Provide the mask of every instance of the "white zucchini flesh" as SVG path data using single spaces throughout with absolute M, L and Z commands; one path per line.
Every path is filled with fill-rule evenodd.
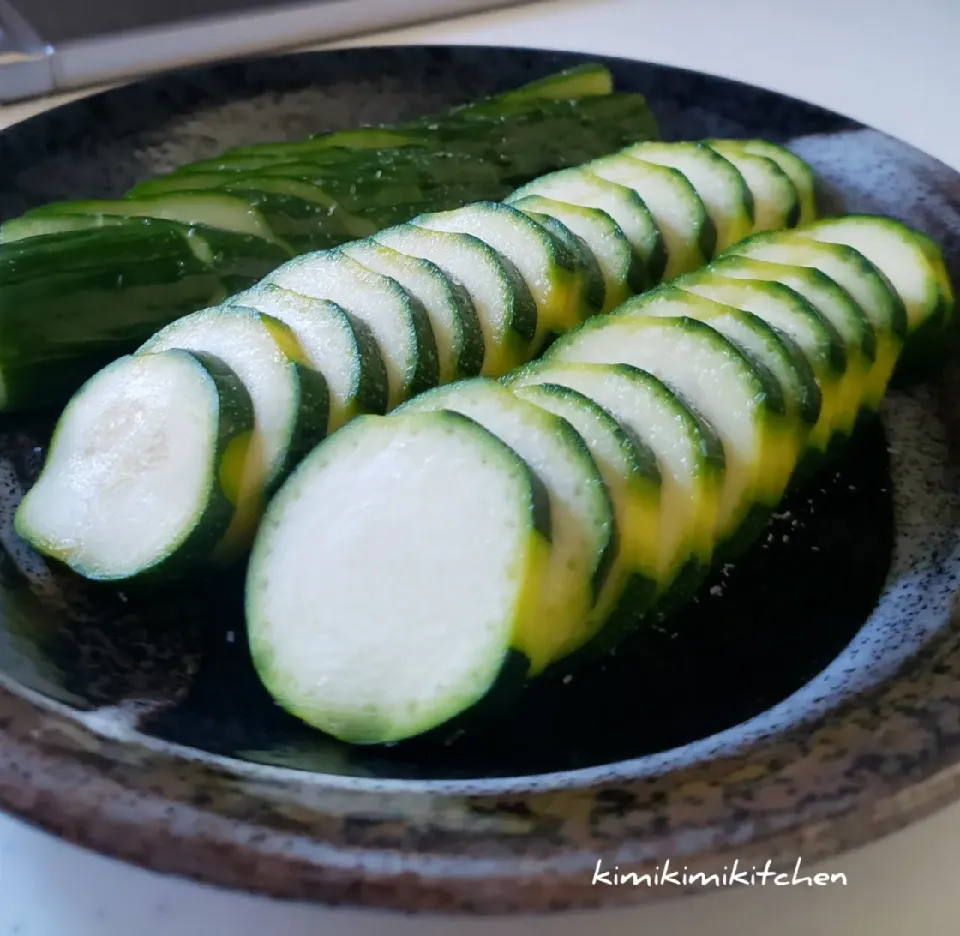
M 577 206 L 604 211 L 620 228 L 643 265 L 650 283 L 658 282 L 663 272 L 665 261 L 664 242 L 659 228 L 648 206 L 632 188 L 602 178 L 590 171 L 590 163 L 578 168 L 561 170 L 541 177 L 515 191 L 506 200 L 511 204 L 533 194 Z
M 574 259 L 544 228 L 515 208 L 503 203 L 481 202 L 442 212 L 421 215 L 410 221 L 413 225 L 435 231 L 472 235 L 485 243 L 515 267 L 523 278 L 537 306 L 537 333 L 533 343 L 533 349 L 540 348 L 546 335 L 564 333 L 579 324 L 585 318 L 579 306 L 579 297 L 574 269 Z
M 527 643 L 521 648 L 531 662 L 532 675 L 583 642 L 590 614 L 609 564 L 614 539 L 613 510 L 601 475 L 582 440 L 569 423 L 518 398 L 505 387 L 489 379 L 477 378 L 427 392 L 406 405 L 399 413 L 453 410 L 477 421 L 515 451 L 543 483 L 549 494 L 551 546 L 540 602 L 525 630 Z
M 41 476 L 21 503 L 16 516 L 17 531 L 37 548 L 92 579 L 111 580 L 128 578 L 151 570 L 178 551 L 204 521 L 216 486 L 221 428 L 220 398 L 216 384 L 200 360 L 181 350 L 119 359 L 96 374 L 75 395 L 59 419 Z M 231 513 L 226 509 L 223 529 Z
M 631 314 L 664 317 L 689 317 L 705 322 L 737 346 L 755 367 L 765 368 L 776 383 L 783 398 L 784 411 L 788 419 L 807 422 L 806 413 L 809 408 L 808 381 L 813 384 L 813 376 L 808 363 L 804 360 L 805 369 L 801 373 L 784 340 L 764 319 L 730 304 L 682 290 L 668 287 L 645 295 L 649 301 L 634 301 Z M 818 393 L 814 383 L 813 392 Z
M 363 322 L 369 329 L 377 343 L 386 366 L 388 389 L 388 408 L 392 409 L 414 394 L 437 384 L 438 365 L 436 343 L 424 312 L 393 279 L 372 272 L 335 249 L 302 255 L 278 268 L 264 281 L 312 298 L 330 300 Z
M 700 423 L 669 388 L 649 373 L 630 366 L 614 365 L 569 364 L 545 361 L 517 371 L 511 378 L 509 386 L 518 388 L 535 387 L 545 384 L 568 387 L 591 399 L 645 446 L 656 458 L 660 483 L 659 512 L 652 526 L 657 538 L 654 572 L 660 593 L 669 586 L 685 563 L 693 556 L 704 565 L 708 564 L 713 553 L 718 485 L 721 473 L 708 462 L 707 453 L 711 441 L 702 436 Z M 648 530 L 637 521 L 623 525 L 621 529 L 624 550 L 633 555 L 646 555 Z M 721 452 L 717 441 L 714 453 Z
M 345 742 L 384 743 L 414 736 L 472 707 L 490 691 L 519 641 L 531 596 L 539 586 L 545 545 L 537 524 L 534 483 L 522 461 L 495 437 L 471 421 L 448 414 L 396 414 L 389 417 L 360 416 L 308 456 L 271 503 L 253 548 L 247 580 L 247 620 L 252 659 L 264 684 L 284 708 L 307 723 Z
M 629 146 L 624 152 L 643 161 L 677 170 L 685 176 L 695 189 L 714 225 L 717 237 L 716 250 L 721 250 L 754 232 L 754 210 L 752 194 L 739 170 L 721 154 L 700 143 L 693 142 L 671 143 L 648 141 Z
M 845 245 L 824 243 L 809 238 L 801 231 L 758 235 L 732 247 L 730 253 L 759 260 L 819 270 L 848 292 L 876 330 L 902 340 L 906 331 L 906 314 L 902 301 L 885 282 L 876 268 L 858 251 Z
M 191 314 L 168 325 L 151 338 L 137 353 L 154 353 L 176 348 L 209 353 L 223 360 L 237 375 L 250 394 L 255 416 L 255 426 L 246 451 L 233 468 L 237 476 L 226 486 L 237 507 L 235 521 L 225 537 L 227 551 L 247 540 L 262 511 L 264 497 L 280 480 L 285 470 L 299 415 L 300 402 L 299 381 L 296 366 L 277 340 L 278 335 L 295 344 L 295 339 L 282 323 L 252 310 L 214 307 Z
M 758 139 L 749 139 L 738 141 L 745 153 L 768 158 L 775 162 L 791 181 L 797 193 L 799 209 L 798 226 L 807 225 L 816 219 L 817 214 L 815 178 L 811 169 L 804 161 L 783 146 Z
M 471 235 L 431 231 L 408 224 L 385 229 L 372 237 L 375 241 L 409 256 L 431 261 L 453 282 L 463 287 L 471 298 L 483 333 L 484 353 L 481 373 L 488 376 L 500 376 L 525 361 L 536 330 L 536 308 L 532 304 L 528 309 L 514 288 L 514 283 L 499 256 L 484 242 Z
M 754 210 L 753 232 L 775 231 L 795 227 L 799 218 L 799 200 L 795 187 L 785 172 L 770 158 L 746 152 L 736 140 L 711 140 L 707 144 L 731 163 L 740 172 L 752 194 Z
M 386 374 L 378 347 L 355 328 L 342 308 L 329 300 L 313 299 L 277 286 L 267 285 L 257 287 L 232 297 L 229 305 L 250 308 L 278 319 L 292 329 L 310 366 L 323 375 L 329 388 L 330 408 L 327 432 L 332 432 L 359 412 L 383 412 L 386 406 Z
M 479 374 L 483 361 L 483 337 L 473 304 L 464 290 L 459 290 L 447 279 L 436 265 L 427 260 L 409 256 L 370 239 L 364 239 L 342 245 L 340 249 L 349 257 L 376 273 L 393 278 L 411 296 L 420 302 L 429 317 L 437 344 L 440 384 Z
M 856 250 L 877 267 L 888 279 L 906 307 L 908 332 L 912 332 L 937 313 L 941 300 L 936 271 L 919 242 L 908 228 L 892 219 L 869 216 L 849 216 L 838 219 L 825 219 L 803 229 L 803 236 L 820 242 L 845 245 Z
M 703 323 L 684 318 L 661 319 L 618 313 L 615 317 L 596 320 L 554 344 L 545 359 L 553 362 L 601 364 L 628 364 L 652 373 L 694 407 L 720 436 L 724 448 L 725 470 L 714 538 L 715 542 L 725 541 L 734 533 L 755 503 L 775 503 L 780 497 L 795 463 L 793 445 L 778 446 L 780 433 L 772 433 L 763 382 L 739 350 L 723 336 Z
M 711 265 L 710 270 L 721 276 L 733 279 L 751 279 L 776 282 L 793 290 L 813 306 L 841 337 L 845 352 L 845 373 L 840 394 L 842 412 L 848 414 L 851 427 L 853 416 L 863 404 L 875 408 L 885 391 L 903 343 L 886 328 L 871 321 L 861 306 L 846 289 L 818 268 L 727 254 Z
M 601 178 L 630 188 L 638 194 L 651 213 L 661 233 L 666 254 L 666 264 L 662 278 L 666 280 L 704 265 L 714 253 L 715 235 L 712 222 L 698 193 L 686 176 L 676 169 L 645 162 L 624 152 L 601 158 L 587 164 L 589 171 Z
M 600 311 L 607 314 L 632 295 L 645 287 L 643 270 L 627 239 L 617 223 L 606 213 L 598 209 L 582 207 L 536 195 L 530 195 L 512 202 L 513 206 L 531 215 L 543 215 L 557 219 L 583 241 L 596 260 L 604 281 L 604 303 Z
M 707 270 L 676 281 L 678 288 L 746 311 L 759 317 L 794 343 L 809 363 L 820 392 L 820 404 L 816 422 L 807 441 L 810 446 L 823 450 L 835 432 L 846 431 L 852 428 L 852 421 L 843 408 L 841 383 L 847 370 L 847 357 L 841 338 L 817 310 L 793 290 L 777 282 L 727 279 Z M 855 357 L 849 367 L 859 374 Z

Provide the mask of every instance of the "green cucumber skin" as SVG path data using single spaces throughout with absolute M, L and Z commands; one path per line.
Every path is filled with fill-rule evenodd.
M 212 256 L 212 265 L 198 259 L 181 225 L 151 221 L 74 232 L 0 245 L 0 379 L 3 385 L 2 410 L 14 411 L 50 408 L 62 405 L 83 382 L 104 365 L 135 348 L 170 321 L 225 299 L 232 291 L 252 285 L 286 256 L 283 252 L 254 238 L 217 231 L 208 241 L 198 229 L 193 235 Z
M 516 185 L 546 171 L 583 162 L 636 140 L 659 138 L 656 121 L 640 94 L 607 94 L 574 100 L 532 96 L 485 113 L 462 108 L 446 117 L 426 118 L 405 129 L 364 131 L 374 140 L 376 134 L 401 135 L 400 143 L 425 143 L 398 160 L 398 167 L 409 174 L 412 165 L 422 179 L 451 152 L 477 167 L 483 160 L 496 167 L 496 178 L 476 168 L 466 184 L 434 187 L 415 203 L 365 204 L 355 212 L 335 211 L 290 195 L 236 188 L 229 193 L 258 208 L 280 242 L 133 217 L 98 228 L 35 236 L 0 247 L 0 375 L 7 389 L 0 410 L 48 409 L 60 406 L 81 383 L 116 356 L 134 349 L 160 327 L 181 316 L 218 303 L 252 286 L 295 253 L 329 248 L 430 211 L 445 210 L 469 201 L 504 198 Z M 351 158 L 372 167 L 376 150 L 335 150 L 329 136 L 295 144 L 277 144 L 282 161 L 312 149 L 340 167 L 341 179 L 349 173 Z M 210 243 L 211 258 L 202 264 L 183 245 L 179 232 L 195 230 Z M 517 319 L 521 340 L 531 339 L 535 328 L 532 296 Z M 27 275 L 30 254 L 9 251 L 28 242 L 37 255 L 31 280 Z M 103 217 L 74 215 L 70 223 L 104 225 Z M 271 153 L 270 147 L 250 147 L 247 157 L 261 160 Z M 225 161 L 243 156 L 243 149 L 222 154 Z M 585 75 L 586 86 L 595 85 L 598 73 Z M 341 136 L 355 142 L 355 130 Z M 14 280 L 11 264 L 20 271 Z

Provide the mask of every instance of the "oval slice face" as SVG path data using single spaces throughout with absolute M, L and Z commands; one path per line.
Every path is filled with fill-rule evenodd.
M 16 518 L 17 530 L 32 546 L 94 580 L 117 580 L 144 574 L 182 558 L 207 558 L 233 517 L 233 507 L 220 492 L 218 470 L 222 454 L 232 441 L 250 434 L 254 420 L 249 397 L 235 376 L 219 362 L 176 350 L 156 354 L 121 358 L 99 372 L 80 389 L 59 419 L 42 474 L 21 503 Z
M 366 238 L 343 245 L 341 249 L 347 256 L 375 272 L 395 279 L 409 295 L 420 302 L 429 317 L 437 343 L 440 384 L 476 375 L 481 371 L 484 355 L 483 334 L 471 299 L 465 290 L 454 285 L 435 264 L 422 258 L 409 256 Z
M 261 285 L 233 297 L 230 305 L 248 308 L 267 314 L 289 326 L 294 333 L 309 365 L 323 375 L 329 388 L 330 402 L 328 433 L 360 413 L 384 413 L 387 405 L 386 371 L 379 349 L 368 331 L 349 318 L 342 308 L 328 300 L 310 298 L 274 285 Z
M 222 468 L 225 489 L 237 507 L 237 516 L 226 537 L 228 552 L 249 544 L 249 538 L 262 510 L 264 496 L 280 481 L 296 437 L 301 416 L 301 399 L 298 369 L 278 342 L 278 337 L 287 339 L 295 346 L 295 339 L 282 323 L 251 310 L 218 307 L 198 312 L 171 323 L 155 335 L 137 353 L 154 353 L 175 348 L 209 353 L 223 360 L 237 375 L 250 394 L 255 416 L 255 427 L 246 446 L 237 446 Z
M 569 363 L 629 364 L 653 374 L 691 404 L 708 421 L 724 443 L 725 469 L 715 539 L 719 543 L 731 537 L 756 504 L 773 504 L 780 498 L 787 481 L 784 472 L 793 468 L 792 461 L 788 466 L 782 452 L 792 452 L 796 448 L 791 439 L 782 439 L 779 422 L 768 408 L 764 380 L 735 346 L 709 326 L 688 318 L 661 319 L 619 314 L 611 318 L 595 320 L 552 346 L 545 360 Z
M 302 255 L 275 270 L 265 281 L 309 297 L 330 300 L 363 322 L 369 329 L 378 345 L 386 367 L 388 390 L 388 408 L 393 408 L 411 396 L 438 384 L 437 346 L 426 313 L 393 279 L 373 272 L 335 249 Z
M 497 377 L 526 361 L 537 327 L 537 309 L 519 275 L 509 269 L 496 252 L 478 238 L 466 234 L 432 231 L 406 223 L 379 232 L 372 239 L 403 254 L 431 261 L 454 283 L 463 287 L 470 296 L 482 331 L 484 350 L 481 373 Z
M 716 250 L 721 250 L 754 232 L 754 206 L 752 193 L 738 169 L 722 155 L 701 143 L 693 142 L 668 143 L 650 141 L 633 145 L 625 150 L 629 155 L 653 164 L 675 169 L 684 175 L 693 186 L 704 205 L 716 231 Z
M 521 647 L 531 661 L 531 673 L 536 673 L 583 642 L 590 612 L 608 574 L 614 543 L 613 508 L 599 471 L 584 442 L 568 422 L 519 399 L 499 383 L 486 379 L 476 379 L 442 387 L 413 400 L 399 412 L 452 410 L 477 421 L 517 453 L 544 485 L 549 496 L 551 549 L 538 608 L 524 630 L 527 640 Z
M 247 621 L 252 658 L 265 687 L 288 712 L 338 739 L 354 743 L 386 743 L 415 735 L 444 723 L 483 699 L 503 678 L 521 682 L 527 668 L 516 652 L 522 625 L 541 580 L 544 549 L 532 476 L 518 456 L 476 423 L 448 413 L 360 417 L 316 449 L 293 474 L 270 505 L 254 546 L 247 581 Z

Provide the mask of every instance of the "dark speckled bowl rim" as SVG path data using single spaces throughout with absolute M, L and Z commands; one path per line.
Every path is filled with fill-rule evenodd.
M 791 867 L 798 856 L 811 863 L 885 835 L 956 799 L 960 790 L 960 614 L 955 607 L 947 624 L 894 675 L 820 717 L 745 745 L 744 749 L 655 774 L 637 769 L 649 758 L 534 778 L 470 781 L 415 781 L 336 777 L 221 758 L 139 735 L 133 741 L 115 728 L 26 689 L 0 674 L 0 806 L 70 841 L 155 870 L 276 897 L 407 910 L 496 913 L 637 903 L 677 891 L 650 887 L 595 887 L 590 882 L 598 859 L 642 875 L 669 860 L 709 874 L 736 858 L 744 865 Z M 951 460 L 957 462 L 955 413 L 960 413 L 960 371 L 952 367 L 937 386 L 939 410 L 950 430 Z M 582 54 L 575 57 L 631 66 L 637 62 Z M 512 52 L 571 58 L 570 54 L 511 48 Z M 693 71 L 663 67 L 665 71 L 710 78 Z M 716 77 L 747 90 L 753 86 Z

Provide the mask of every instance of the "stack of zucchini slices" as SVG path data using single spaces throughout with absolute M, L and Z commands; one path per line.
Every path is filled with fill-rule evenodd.
M 536 361 L 499 380 L 478 376 L 421 394 L 387 417 L 364 416 L 312 453 L 271 503 L 254 547 L 247 582 L 248 632 L 254 659 L 265 686 L 283 707 L 306 722 L 349 743 L 387 743 L 464 722 L 489 706 L 502 707 L 530 679 L 576 654 L 583 659 L 616 646 L 651 611 L 691 597 L 710 562 L 732 558 L 751 541 L 790 486 L 850 434 L 859 415 L 877 406 L 904 347 L 929 321 L 947 322 L 954 302 L 939 256 L 910 230 L 886 218 L 848 217 L 737 242 L 706 267 L 639 296 L 565 334 Z
M 91 578 L 124 579 L 239 555 L 257 534 L 248 577 L 248 627 L 255 663 L 267 688 L 287 710 L 336 737 L 363 744 L 393 741 L 430 730 L 585 648 L 613 643 L 644 610 L 692 589 L 710 562 L 743 546 L 803 465 L 849 434 L 860 411 L 878 404 L 909 333 L 950 316 L 953 298 L 936 247 L 895 222 L 869 217 L 814 222 L 813 177 L 789 151 L 759 140 L 701 143 L 646 143 L 533 181 L 506 200 L 425 215 L 357 242 L 291 260 L 245 294 L 166 326 L 136 354 L 116 362 L 84 385 L 60 419 L 44 471 L 17 511 L 17 530 L 36 547 Z

